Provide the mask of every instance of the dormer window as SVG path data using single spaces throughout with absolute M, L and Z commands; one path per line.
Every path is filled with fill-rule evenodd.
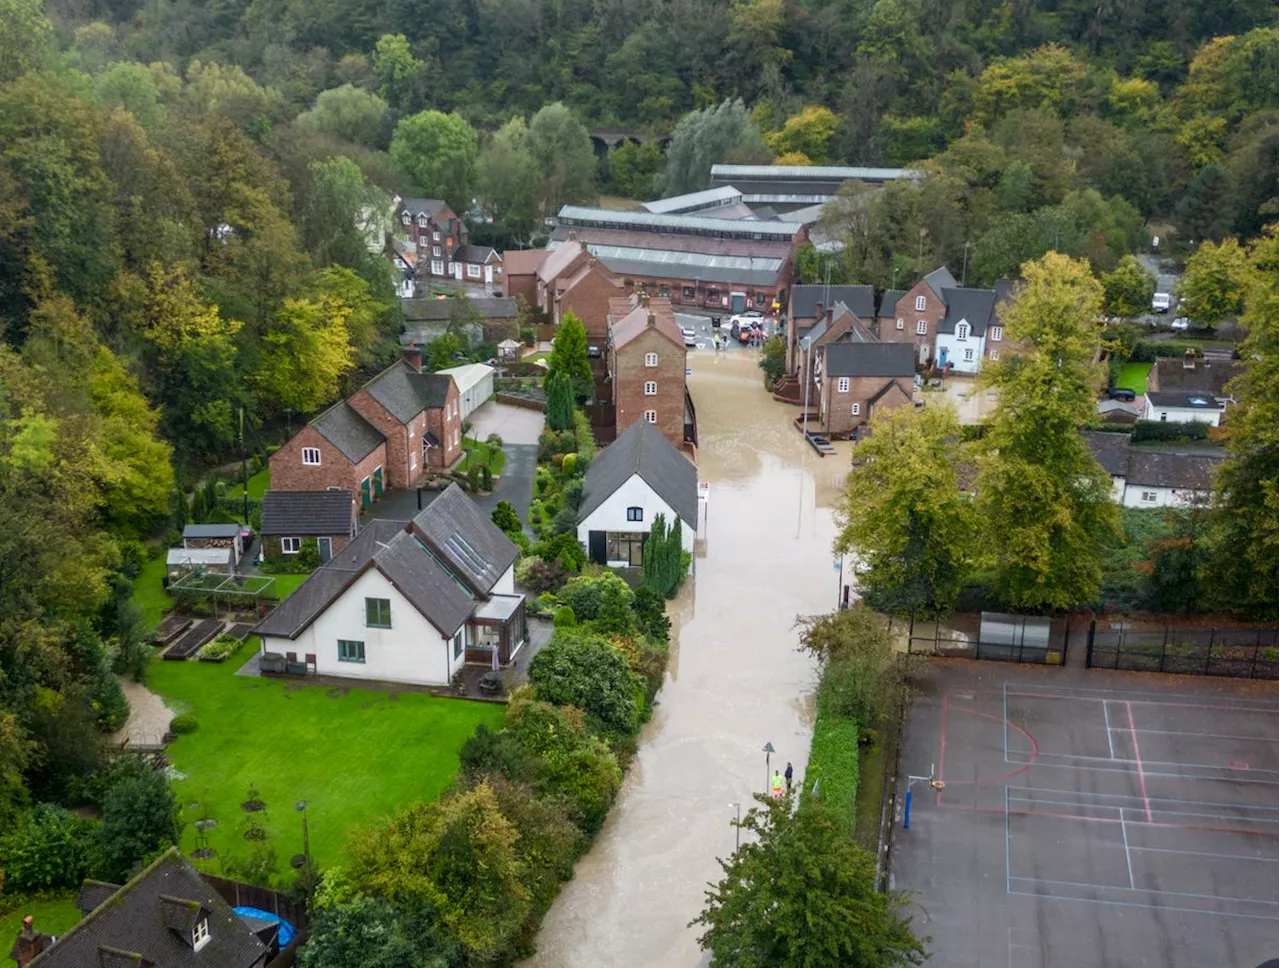
M 195 926 L 192 932 L 192 945 L 194 951 L 199 951 L 210 939 L 209 925 L 207 918 L 202 918 Z
M 421 228 L 427 228 L 429 223 L 426 215 L 419 215 L 418 220 L 418 226 Z
M 411 221 L 411 217 L 408 211 L 402 212 L 402 223 L 406 226 L 410 225 Z
M 924 311 L 926 308 L 926 297 L 923 295 L 917 295 L 915 302 L 915 307 L 916 311 Z
M 959 323 L 956 327 L 956 339 L 960 342 L 968 339 L 970 326 L 966 323 Z

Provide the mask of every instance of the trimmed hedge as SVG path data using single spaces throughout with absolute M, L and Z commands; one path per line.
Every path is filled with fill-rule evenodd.
M 817 798 L 840 813 L 852 827 L 854 821 L 859 775 L 859 723 L 854 719 L 827 714 L 819 710 L 815 723 L 813 737 L 803 783 L 805 795 L 811 795 L 814 783 L 818 783 Z
M 1208 440 L 1209 424 L 1197 421 L 1176 422 L 1144 421 L 1134 423 L 1131 439 L 1133 443 L 1157 441 L 1190 440 Z

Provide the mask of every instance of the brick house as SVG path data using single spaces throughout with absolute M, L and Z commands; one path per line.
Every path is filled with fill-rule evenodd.
M 548 252 L 546 258 L 540 263 L 535 272 L 536 292 L 535 306 L 551 321 L 559 324 L 556 315 L 556 296 L 565 283 L 591 256 L 581 244 L 571 240 Z
M 836 437 L 848 437 L 869 421 L 878 408 L 912 405 L 914 367 L 914 349 L 909 344 L 892 342 L 837 342 L 825 347 L 817 377 L 819 420 L 825 434 Z
M 358 495 L 362 507 L 367 507 L 380 496 L 385 487 L 384 477 L 387 460 L 387 445 L 385 436 L 345 400 L 341 400 L 312 420 L 269 458 L 273 489 L 291 491 L 320 491 L 332 489 L 348 490 Z
M 944 265 L 929 273 L 909 290 L 889 290 L 884 293 L 877 318 L 877 336 L 880 341 L 907 343 L 913 345 L 917 367 L 924 368 L 934 360 L 939 325 L 947 315 L 947 303 L 943 290 L 959 288 L 958 283 Z
M 786 319 L 786 373 L 796 376 L 803 362 L 804 351 L 802 341 L 807 336 L 811 336 L 824 319 L 828 319 L 828 329 L 834 320 L 833 308 L 839 303 L 857 320 L 858 324 L 869 330 L 873 327 L 875 319 L 874 290 L 872 286 L 853 286 L 795 285 L 789 290 Z
M 303 540 L 314 537 L 322 564 L 341 552 L 356 534 L 357 526 L 356 505 L 353 492 L 344 490 L 304 491 L 292 492 L 272 489 L 263 494 L 260 534 L 262 538 L 264 556 L 270 560 L 291 557 L 300 552 Z
M 682 333 L 675 320 L 669 300 L 639 296 L 612 299 L 608 320 L 608 369 L 616 416 L 616 429 L 619 436 L 635 423 L 642 420 L 655 425 L 674 446 L 679 448 L 685 440 L 687 404 L 685 373 L 687 354 Z
M 503 258 L 493 247 L 464 243 L 453 251 L 453 274 L 455 280 L 483 286 L 491 290 L 495 288 L 501 289 L 503 273 Z
M 422 347 L 445 332 L 452 322 L 456 327 L 463 319 L 471 318 L 479 321 L 480 325 L 464 325 L 460 327 L 466 336 L 473 341 L 497 342 L 518 336 L 519 309 L 515 299 L 498 297 L 486 298 L 475 298 L 464 296 L 405 299 L 401 302 L 405 323 L 405 331 L 399 339 L 402 346 L 416 345 Z M 459 306 L 465 309 L 466 313 L 455 311 Z
M 455 279 L 454 263 L 456 254 L 463 251 L 468 244 L 467 230 L 464 222 L 440 199 L 404 198 L 397 203 L 395 215 L 416 251 L 415 270 L 419 281 L 425 283 Z
M 603 346 L 607 339 L 608 323 L 611 301 L 623 295 L 624 291 L 621 279 L 604 265 L 593 257 L 589 256 L 586 261 L 578 264 L 576 270 L 567 278 L 562 278 L 563 284 L 557 293 L 553 319 L 557 326 L 566 313 L 572 312 L 582 322 L 587 333 L 589 345 Z
M 412 486 L 426 467 L 443 468 L 450 467 L 460 454 L 461 422 L 457 388 L 451 377 L 433 373 L 422 373 L 407 359 L 402 359 L 377 375 L 348 398 L 348 404 L 379 431 L 386 441 L 387 485 L 400 490 Z
M 538 308 L 538 269 L 550 254 L 549 250 L 543 249 L 509 250 L 503 253 L 502 296 L 514 299 L 518 296 L 522 296 L 530 308 Z

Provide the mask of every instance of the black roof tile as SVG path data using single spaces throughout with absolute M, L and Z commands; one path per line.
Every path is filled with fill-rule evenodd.
M 384 435 L 343 399 L 311 421 L 311 425 L 327 440 L 331 443 L 352 463 L 357 463 L 386 441 Z
M 273 536 L 344 535 L 351 533 L 355 517 L 353 492 L 346 490 L 324 491 L 292 491 L 269 490 L 263 495 L 260 534 Z
M 653 425 L 640 420 L 629 428 L 593 460 L 586 474 L 583 500 L 578 513 L 578 522 L 583 521 L 634 475 L 638 474 L 683 521 L 687 527 L 696 527 L 698 520 L 696 467 Z

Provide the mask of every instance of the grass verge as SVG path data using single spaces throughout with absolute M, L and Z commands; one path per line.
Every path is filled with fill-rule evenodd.
M 436 799 L 452 782 L 458 766 L 458 749 L 480 722 L 498 730 L 505 711 L 500 705 L 437 697 L 417 692 L 390 693 L 372 689 L 337 687 L 237 676 L 233 673 L 258 650 L 256 636 L 233 658 L 223 663 L 154 662 L 148 671 L 148 684 L 176 712 L 192 712 L 197 730 L 179 737 L 165 752 L 181 777 L 173 784 L 182 808 L 182 850 L 188 855 L 197 846 L 194 822 L 208 816 L 218 823 L 206 833 L 208 843 L 219 855 L 197 864 L 216 873 L 228 856 L 246 857 L 251 845 L 243 836 L 247 813 L 240 808 L 252 786 L 268 808 L 253 815 L 269 833 L 281 876 L 287 871 L 290 857 L 302 851 L 302 824 L 294 804 L 306 799 L 312 855 L 320 866 L 337 863 L 350 829 L 385 815 L 407 802 Z
M 817 714 L 804 782 L 806 795 L 812 795 L 816 782 L 818 798 L 847 818 L 852 828 L 859 783 L 859 723 L 853 719 L 829 714 L 820 707 Z
M 270 487 L 270 466 L 264 466 L 260 471 L 250 477 L 248 483 L 249 496 L 252 500 L 261 501 L 265 493 Z M 241 498 L 244 493 L 243 483 L 238 482 L 233 486 L 229 486 L 226 493 L 227 498 Z
M 159 624 L 164 615 L 173 605 L 173 601 L 163 586 L 163 580 L 167 572 L 167 558 L 163 551 L 145 564 L 133 581 L 132 599 L 140 608 L 147 624 L 153 628 Z

